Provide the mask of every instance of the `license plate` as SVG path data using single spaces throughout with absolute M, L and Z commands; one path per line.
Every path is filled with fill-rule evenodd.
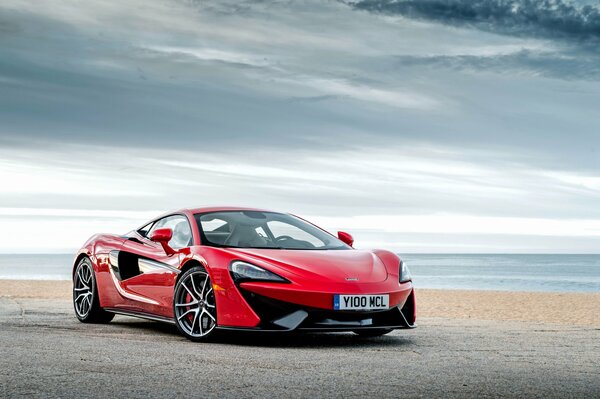
M 334 295 L 334 310 L 368 310 L 389 309 L 389 295 L 385 294 L 386 295 Z

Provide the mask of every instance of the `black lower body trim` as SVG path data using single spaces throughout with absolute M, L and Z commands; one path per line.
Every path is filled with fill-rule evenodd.
M 271 329 L 256 327 L 253 328 L 243 327 L 219 326 L 215 329 L 226 331 L 265 333 L 285 333 L 289 334 L 296 333 L 312 333 L 351 332 L 361 330 L 402 329 L 415 328 L 415 326 L 410 327 L 402 326 L 378 326 L 362 327 L 324 328 L 308 328 L 286 329 Z
M 118 309 L 112 308 L 104 308 L 105 311 L 121 315 L 134 317 L 141 318 L 149 320 L 163 322 L 175 325 L 175 320 L 171 318 L 146 313 L 142 312 Z

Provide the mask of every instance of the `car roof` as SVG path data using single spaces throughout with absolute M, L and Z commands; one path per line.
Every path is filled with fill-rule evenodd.
M 233 206 L 212 206 L 208 207 L 191 208 L 181 209 L 180 212 L 186 212 L 194 214 L 203 213 L 225 211 L 250 211 L 271 212 L 275 212 L 270 210 L 258 208 L 243 207 Z

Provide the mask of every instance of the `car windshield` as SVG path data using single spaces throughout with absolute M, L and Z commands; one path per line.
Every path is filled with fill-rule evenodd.
M 203 243 L 207 245 L 224 247 L 247 248 L 320 250 L 335 249 L 350 249 L 350 247 L 332 235 L 296 217 L 290 215 L 272 212 L 246 211 L 223 211 L 219 212 L 212 212 L 195 215 Z

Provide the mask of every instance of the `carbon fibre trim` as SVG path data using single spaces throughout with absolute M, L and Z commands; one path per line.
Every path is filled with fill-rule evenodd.
M 105 311 L 121 315 L 139 318 L 155 321 L 163 322 L 175 325 L 175 320 L 170 318 L 145 313 L 141 312 L 131 311 L 124 310 L 111 308 L 104 308 Z
M 355 327 L 340 327 L 336 328 L 330 327 L 301 328 L 293 329 L 271 329 L 254 327 L 256 328 L 241 327 L 221 326 L 217 326 L 215 329 L 227 331 L 249 332 L 266 333 L 283 333 L 306 332 L 350 332 L 362 330 L 400 329 L 404 329 L 415 328 L 402 325 L 381 325 L 383 326 Z

